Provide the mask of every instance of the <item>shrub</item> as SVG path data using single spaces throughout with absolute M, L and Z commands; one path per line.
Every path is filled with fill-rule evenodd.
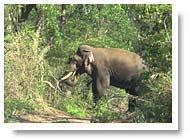
M 140 121 L 142 122 L 161 123 L 171 123 L 172 121 L 172 94 L 171 77 L 171 73 L 163 74 L 165 73 L 161 73 L 157 74 L 153 74 L 149 79 L 145 81 L 145 83 L 149 90 L 149 92 L 145 93 L 143 96 L 138 98 L 137 101 L 137 110 L 135 116 L 130 119 L 130 122 L 136 122 Z
M 62 100 L 62 101 L 56 104 L 55 107 L 56 108 L 60 110 L 64 111 L 70 114 L 75 117 L 82 118 L 89 117 L 89 114 L 87 110 L 88 108 L 88 104 L 84 101 L 80 100 L 82 99 L 77 96 L 74 96 L 70 94 L 69 96 L 65 96 Z
M 33 112 L 36 109 L 38 109 L 38 105 L 34 105 L 34 103 L 32 101 L 23 99 L 11 99 L 7 98 L 6 100 L 5 98 L 4 105 L 4 122 L 15 122 L 19 119 L 17 119 L 19 115 Z

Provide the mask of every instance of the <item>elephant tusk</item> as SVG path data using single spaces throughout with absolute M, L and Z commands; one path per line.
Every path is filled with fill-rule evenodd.
M 78 80 L 78 76 L 74 76 L 74 81 L 77 81 Z
M 89 62 L 91 63 L 94 62 L 94 58 L 93 53 L 89 58 Z
M 65 76 L 60 79 L 60 81 L 62 81 L 68 79 L 74 72 L 70 72 Z

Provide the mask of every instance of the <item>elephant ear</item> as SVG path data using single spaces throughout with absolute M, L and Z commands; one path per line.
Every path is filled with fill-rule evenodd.
M 82 45 L 84 46 L 80 46 L 78 50 L 78 54 L 82 57 L 84 65 L 84 67 L 87 73 L 90 74 L 92 73 L 92 69 L 91 64 L 92 63 L 94 62 L 94 58 L 92 50 L 93 48 L 87 45 Z
M 91 47 L 87 45 L 83 45 L 79 47 L 79 50 L 78 50 L 83 59 L 86 64 L 90 64 L 90 63 L 94 62 L 94 57 L 92 51 L 92 47 Z

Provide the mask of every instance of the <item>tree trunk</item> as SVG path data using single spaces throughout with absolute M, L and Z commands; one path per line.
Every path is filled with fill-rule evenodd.
M 39 9 L 38 15 L 38 19 L 36 25 L 36 30 L 35 28 L 36 34 L 36 35 L 34 39 L 34 52 L 36 56 L 38 52 L 39 39 L 41 30 L 42 30 L 44 18 L 44 14 L 42 10 L 43 9 Z
M 23 4 L 21 8 L 21 15 L 19 19 L 19 22 L 23 22 L 27 20 L 29 15 L 33 8 L 36 10 L 37 13 L 37 9 L 36 4 Z
M 64 26 L 66 22 L 66 4 L 62 4 L 61 7 L 61 15 L 59 21 L 59 27 L 61 31 Z

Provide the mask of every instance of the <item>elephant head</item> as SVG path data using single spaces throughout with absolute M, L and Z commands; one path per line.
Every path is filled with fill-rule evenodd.
M 79 47 L 76 53 L 73 57 L 70 58 L 68 63 L 70 66 L 70 72 L 65 76 L 61 78 L 61 81 L 65 80 L 68 85 L 74 86 L 76 84 L 78 76 L 84 73 L 88 73 L 86 74 L 91 75 L 92 73 L 92 67 L 94 60 L 93 52 L 93 48 L 87 45 L 83 45 Z M 74 76 L 74 78 L 71 82 L 71 79 L 69 82 L 68 78 L 72 76 Z
M 92 73 L 92 64 L 94 61 L 93 51 L 92 53 L 93 49 L 93 48 L 87 45 L 83 45 L 80 47 L 79 48 L 77 52 L 77 55 L 80 56 L 81 60 L 82 58 L 82 63 L 81 68 L 84 68 L 84 72 L 88 73 L 90 76 Z

